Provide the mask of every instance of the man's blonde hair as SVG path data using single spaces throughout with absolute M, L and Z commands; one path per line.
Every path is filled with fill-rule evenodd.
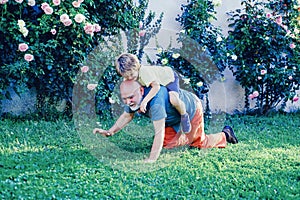
M 137 56 L 134 55 L 129 53 L 123 53 L 116 59 L 115 64 L 117 72 L 122 76 L 132 73 L 134 71 L 138 71 L 140 67 L 140 63 L 137 57 Z

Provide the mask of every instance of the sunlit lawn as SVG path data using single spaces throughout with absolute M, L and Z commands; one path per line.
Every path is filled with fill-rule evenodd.
M 203 150 L 183 148 L 176 150 L 164 150 L 158 162 L 152 170 L 145 170 L 146 168 L 136 168 L 136 173 L 125 169 L 132 167 L 131 159 L 125 159 L 123 168 L 101 160 L 101 155 L 95 156 L 91 149 L 84 145 L 72 122 L 64 120 L 57 120 L 57 122 L 12 120 L 4 119 L 0 122 L 1 157 L 0 162 L 0 199 L 7 199 L 300 199 L 300 114 L 290 114 L 265 117 L 244 116 L 240 117 L 236 116 L 230 117 L 227 122 L 233 125 L 240 142 L 236 145 L 229 145 L 223 149 L 213 149 Z M 106 141 L 122 147 L 128 151 L 138 152 L 147 155 L 151 146 L 151 137 L 135 139 L 132 135 L 122 133 Z M 139 125 L 136 131 L 147 133 L 152 131 Z M 164 159 L 171 163 L 165 163 Z

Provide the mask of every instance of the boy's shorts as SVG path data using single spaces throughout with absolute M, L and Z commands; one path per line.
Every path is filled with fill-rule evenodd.
M 166 85 L 166 87 L 168 91 L 172 91 L 179 92 L 180 87 L 179 86 L 179 78 L 178 74 L 174 71 L 174 81 Z

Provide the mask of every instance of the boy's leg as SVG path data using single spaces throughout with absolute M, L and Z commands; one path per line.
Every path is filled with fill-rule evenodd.
M 186 113 L 186 108 L 184 102 L 180 100 L 179 95 L 177 92 L 173 91 L 169 91 L 170 102 L 176 109 L 180 114 L 181 116 L 181 121 L 182 131 L 185 133 L 187 133 L 191 131 L 191 126 L 189 116 L 187 112 Z

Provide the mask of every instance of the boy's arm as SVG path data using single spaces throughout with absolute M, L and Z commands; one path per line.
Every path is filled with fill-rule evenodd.
M 149 101 L 157 94 L 160 89 L 160 84 L 158 82 L 154 81 L 150 83 L 150 86 L 151 88 L 149 92 L 142 101 L 140 107 L 141 112 L 145 113 L 146 111 L 146 107 Z
M 145 161 L 146 163 L 150 163 L 155 162 L 158 158 L 162 149 L 163 145 L 164 138 L 165 134 L 165 118 L 162 118 L 164 119 L 153 121 L 153 122 L 155 133 L 155 134 L 151 150 L 149 158 L 148 157 Z
M 134 113 L 131 113 L 123 112 L 122 116 L 121 114 L 120 116 L 113 126 L 108 130 L 98 129 L 100 128 L 95 128 L 93 131 L 94 134 L 98 133 L 103 135 L 104 136 L 111 136 L 115 134 L 115 133 L 119 131 L 123 128 L 133 119 L 134 115 Z

